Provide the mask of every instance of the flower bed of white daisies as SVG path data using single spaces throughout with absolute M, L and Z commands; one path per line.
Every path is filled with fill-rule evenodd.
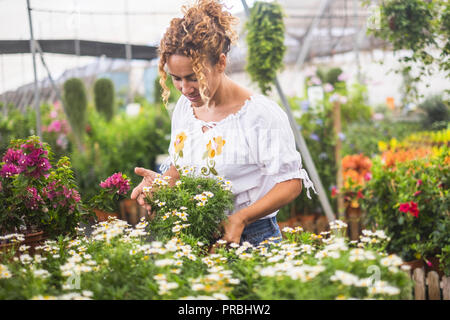
M 221 240 L 217 241 L 214 253 L 209 253 L 209 246 L 194 237 L 177 232 L 168 241 L 152 241 L 148 231 L 148 222 L 143 220 L 133 228 L 122 220 L 112 219 L 96 224 L 91 237 L 86 237 L 82 229 L 76 239 L 60 238 L 56 241 L 49 241 L 37 248 L 37 252 L 32 256 L 27 253 L 28 248 L 22 245 L 18 248 L 20 255 L 13 256 L 14 252 L 0 254 L 0 299 L 266 299 L 411 299 L 412 284 L 400 257 L 384 254 L 383 249 L 387 239 L 383 232 L 366 230 L 360 240 L 350 242 L 343 236 L 346 226 L 341 220 L 331 224 L 331 231 L 317 235 L 303 231 L 300 227 L 283 229 L 283 240 L 271 239 L 255 247 L 248 243 L 228 245 Z

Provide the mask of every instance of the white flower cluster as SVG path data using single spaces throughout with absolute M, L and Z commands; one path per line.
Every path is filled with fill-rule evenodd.
M 331 231 L 332 230 L 338 230 L 347 228 L 347 224 L 344 222 L 340 220 L 334 220 L 329 223 Z
M 299 226 L 298 226 L 294 228 L 288 227 L 284 227 L 282 230 L 283 232 L 292 234 L 302 232 L 303 230 L 303 228 Z
M 362 287 L 368 288 L 368 293 L 372 295 L 377 294 L 396 295 L 400 293 L 400 289 L 392 286 L 387 283 L 388 282 L 377 280 L 379 281 L 374 281 L 370 278 L 365 278 L 361 279 L 357 276 L 353 274 L 340 270 L 336 270 L 334 275 L 329 279 L 332 281 L 338 281 L 347 286 Z
M 93 226 L 94 230 L 92 233 L 93 240 L 100 241 L 104 240 L 104 241 L 108 242 L 112 239 L 116 237 L 120 236 L 124 234 L 126 230 L 131 231 L 129 228 L 130 226 L 126 221 L 121 220 L 114 217 L 110 217 L 108 221 L 103 221 Z
M 175 209 L 169 212 L 166 212 L 162 218 L 164 221 L 172 216 L 175 216 L 182 220 L 183 221 L 187 221 L 189 216 L 186 212 L 187 208 L 185 207 L 181 207 L 179 211 Z
M 214 195 L 213 193 L 208 191 L 205 191 L 201 193 L 203 194 L 198 194 L 194 196 L 194 200 L 198 201 L 196 205 L 201 207 L 205 206 L 208 200 L 208 198 L 212 198 Z
M 280 263 L 275 264 L 275 265 L 263 268 L 259 270 L 259 274 L 264 277 L 287 276 L 294 280 L 299 280 L 305 282 L 314 279 L 318 275 L 325 270 L 325 267 L 321 265 L 317 265 L 313 266 L 309 265 L 298 265 L 303 263 L 298 261 L 287 261 Z
M 6 265 L 0 264 L 0 279 L 3 279 L 10 278 L 12 275 L 10 271 Z
M 32 298 L 32 300 L 91 300 L 93 296 L 93 295 L 92 291 L 84 290 L 80 293 L 76 292 L 67 293 L 59 296 L 45 296 L 39 295 Z
M 66 263 L 60 266 L 60 269 L 63 277 L 69 277 L 76 274 L 78 275 L 84 273 L 91 272 L 92 270 L 96 270 L 99 268 L 93 268 L 97 265 L 96 261 L 92 260 L 91 255 L 84 253 L 86 247 L 80 247 L 77 252 L 74 250 L 70 250 L 69 253 L 72 256 L 67 259 Z M 71 285 L 63 285 L 63 289 L 71 289 Z
M 3 236 L 0 236 L 0 241 L 4 240 L 9 241 L 13 243 L 17 242 L 21 242 L 25 240 L 25 238 L 24 234 L 14 233 Z
M 356 249 L 354 249 L 350 250 L 350 254 L 349 259 L 350 262 L 361 261 L 369 260 L 373 260 L 376 258 L 373 252 L 366 250 L 358 248 Z

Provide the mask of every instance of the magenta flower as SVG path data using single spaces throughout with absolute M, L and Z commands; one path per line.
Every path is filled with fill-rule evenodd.
M 47 157 L 48 151 L 43 149 L 41 143 L 38 144 L 39 147 L 37 147 L 32 143 L 29 143 L 21 145 L 23 151 L 18 162 L 19 168 L 20 166 L 20 171 L 25 173 L 25 174 L 34 178 L 38 178 L 43 175 L 47 174 L 47 171 L 52 167 Z
M 48 126 L 47 131 L 50 132 L 60 132 L 62 127 L 61 121 L 57 120 L 55 120 Z
M 16 174 L 18 174 L 21 172 L 20 168 L 16 167 L 15 165 L 6 163 L 6 165 L 5 163 L 0 171 L 0 176 L 7 178 L 11 177 Z
M 38 192 L 36 188 L 32 187 L 28 187 L 27 189 L 28 193 L 25 197 L 26 198 L 25 203 L 26 207 L 32 210 L 36 210 L 39 209 L 39 204 L 41 204 L 43 202 L 41 197 Z
M 16 150 L 9 148 L 11 149 L 8 149 L 2 160 L 8 164 L 12 164 L 17 165 L 22 155 L 22 150 Z
M 126 176 L 122 175 L 123 174 L 119 172 L 114 174 L 108 178 L 104 181 L 100 183 L 100 187 L 106 189 L 110 189 L 112 190 L 117 189 L 116 193 L 125 195 L 129 190 L 130 188 L 129 179 L 126 179 Z

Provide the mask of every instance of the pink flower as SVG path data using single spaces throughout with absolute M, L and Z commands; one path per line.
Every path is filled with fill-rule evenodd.
M 364 180 L 366 181 L 370 181 L 372 178 L 372 174 L 369 172 L 367 172 L 364 176 Z
M 61 121 L 57 120 L 54 120 L 47 128 L 47 132 L 59 132 L 61 131 L 62 125 Z
M 415 196 L 413 197 L 417 196 L 423 192 L 419 190 L 420 191 L 416 191 L 413 196 Z
M 423 184 L 422 180 L 420 179 L 418 180 L 417 181 L 416 186 L 419 186 Z
M 324 86 L 324 91 L 327 92 L 331 92 L 335 89 L 334 88 L 330 83 L 326 83 Z
M 104 181 L 100 183 L 100 187 L 106 189 L 110 189 L 112 190 L 117 189 L 116 193 L 125 195 L 129 190 L 130 188 L 129 179 L 126 179 L 120 172 L 114 174 L 108 178 Z

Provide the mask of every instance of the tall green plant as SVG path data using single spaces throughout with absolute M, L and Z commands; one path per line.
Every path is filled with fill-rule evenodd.
M 103 115 L 108 122 L 113 118 L 115 111 L 115 95 L 114 86 L 113 82 L 109 79 L 105 78 L 97 79 L 94 85 L 94 96 L 96 111 Z
M 87 98 L 85 87 L 81 79 L 77 78 L 71 78 L 66 81 L 63 86 L 63 95 L 64 107 L 70 124 L 79 148 L 82 149 L 82 143 L 86 125 L 86 120 Z
M 250 74 L 251 80 L 257 83 L 262 92 L 265 94 L 269 92 L 279 70 L 283 68 L 283 59 L 286 49 L 284 42 L 284 37 L 285 27 L 283 19 L 284 14 L 281 6 L 277 3 L 258 2 L 252 7 L 249 19 L 246 24 L 246 28 L 248 32 L 246 40 L 248 47 L 248 51 L 246 71 Z

